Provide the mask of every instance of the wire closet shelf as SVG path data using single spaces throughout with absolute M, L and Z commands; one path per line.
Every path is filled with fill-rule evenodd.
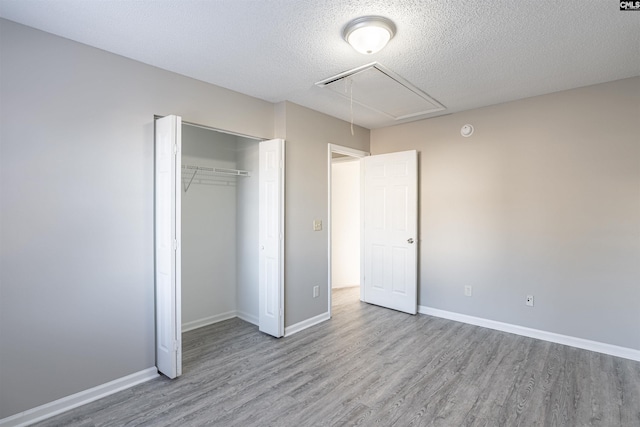
M 235 185 L 235 178 L 240 177 L 249 177 L 251 172 L 242 170 L 213 167 L 208 167 L 193 165 L 186 165 L 182 165 L 182 177 L 185 194 L 193 183 L 215 185 Z

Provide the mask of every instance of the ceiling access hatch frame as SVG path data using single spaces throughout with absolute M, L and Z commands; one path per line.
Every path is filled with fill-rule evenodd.
M 341 73 L 334 76 L 315 83 L 316 86 L 326 88 L 346 99 L 363 107 L 376 112 L 397 121 L 446 110 L 445 106 L 406 80 L 377 62 L 373 62 Z

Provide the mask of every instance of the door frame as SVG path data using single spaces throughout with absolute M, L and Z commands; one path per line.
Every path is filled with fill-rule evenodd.
M 328 148 L 327 174 L 328 178 L 328 213 L 327 217 L 328 251 L 328 279 L 327 283 L 328 289 L 328 310 L 329 318 L 331 318 L 332 306 L 332 228 L 332 153 L 340 154 L 357 159 L 361 159 L 371 154 L 369 152 L 335 144 L 329 143 Z M 360 287 L 361 299 L 362 297 L 362 281 L 361 279 Z M 362 196 L 362 189 L 360 189 L 360 196 Z M 362 235 L 361 237 L 361 247 L 362 245 Z

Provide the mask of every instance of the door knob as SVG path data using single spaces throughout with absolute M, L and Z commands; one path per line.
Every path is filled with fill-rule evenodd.
M 410 238 L 406 241 L 410 244 L 414 243 L 414 239 L 412 238 Z

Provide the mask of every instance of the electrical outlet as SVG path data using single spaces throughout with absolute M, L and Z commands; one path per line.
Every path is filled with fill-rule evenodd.
M 468 297 L 472 296 L 472 286 L 468 285 L 465 285 L 464 288 L 464 295 Z
M 534 296 L 532 295 L 527 295 L 526 298 L 526 305 L 529 306 L 533 307 L 534 305 Z
M 317 285 L 313 287 L 313 297 L 316 298 L 319 296 L 319 286 Z
M 314 220 L 313 223 L 313 231 L 321 231 L 322 229 L 322 221 L 320 220 Z

